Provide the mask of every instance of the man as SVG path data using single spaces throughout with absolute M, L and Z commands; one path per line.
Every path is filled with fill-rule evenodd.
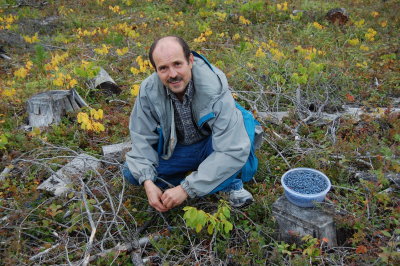
M 199 197 L 219 191 L 228 192 L 231 205 L 235 207 L 242 207 L 254 201 L 252 195 L 244 189 L 242 179 L 248 181 L 254 175 L 257 165 L 253 146 L 255 121 L 249 112 L 236 105 L 229 89 L 225 75 L 197 53 L 191 52 L 186 42 L 178 36 L 167 36 L 155 41 L 150 48 L 149 58 L 156 72 L 143 81 L 130 118 L 130 130 L 132 142 L 132 149 L 127 155 L 123 175 L 133 185 L 143 185 L 150 205 L 162 213 L 179 205 L 189 197 Z M 247 120 L 242 119 L 247 115 Z M 160 190 L 170 187 L 164 191 Z

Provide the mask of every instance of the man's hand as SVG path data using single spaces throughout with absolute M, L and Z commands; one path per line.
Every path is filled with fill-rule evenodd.
M 184 201 L 186 200 L 188 196 L 187 192 L 183 189 L 181 185 L 180 185 L 173 188 L 168 189 L 162 194 L 161 199 L 162 202 L 164 206 L 168 209 L 170 209 L 179 205 Z
M 161 200 L 161 198 L 163 194 L 159 187 L 158 187 L 150 180 L 146 180 L 144 183 L 144 187 L 147 195 L 148 201 L 151 206 L 157 210 L 161 212 L 164 212 L 170 209 L 171 208 L 166 208 Z

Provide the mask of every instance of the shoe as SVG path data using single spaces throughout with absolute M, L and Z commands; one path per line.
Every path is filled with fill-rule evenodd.
M 228 192 L 229 198 L 229 202 L 231 206 L 237 208 L 241 208 L 250 205 L 254 200 L 252 195 L 250 192 L 243 188 L 242 188 L 238 190 L 230 190 L 232 191 Z

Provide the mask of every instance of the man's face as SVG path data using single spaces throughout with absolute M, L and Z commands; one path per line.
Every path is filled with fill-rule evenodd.
M 153 57 L 157 72 L 158 75 L 163 84 L 168 88 L 180 98 L 184 97 L 185 89 L 192 77 L 191 71 L 194 59 L 192 53 L 189 58 L 189 63 L 186 59 L 183 52 L 183 49 L 177 41 L 171 38 L 165 38 L 167 39 L 160 40 L 155 49 L 153 53 Z

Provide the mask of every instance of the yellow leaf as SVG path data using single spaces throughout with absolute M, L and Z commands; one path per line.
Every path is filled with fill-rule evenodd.
M 317 22 L 313 22 L 313 26 L 318 29 L 323 29 L 324 27 L 320 24 Z
M 69 87 L 71 88 L 78 84 L 78 82 L 74 79 L 72 79 L 69 83 Z
M 28 60 L 26 63 L 25 68 L 28 70 L 30 70 L 33 65 L 32 61 Z
M 136 75 L 140 73 L 140 72 L 137 68 L 133 67 L 131 67 L 130 70 L 134 75 Z
M 125 55 L 128 51 L 128 47 L 125 47 L 121 49 L 117 49 L 116 52 L 119 56 L 121 56 Z
M 360 50 L 367 51 L 369 51 L 369 47 L 368 47 L 364 45 L 360 45 Z
M 109 48 L 111 47 L 104 44 L 102 44 L 102 48 L 95 48 L 94 51 L 98 54 L 103 55 L 107 55 L 109 52 Z
M 359 39 L 355 38 L 356 39 L 350 39 L 348 42 L 350 45 L 355 46 L 359 44 Z
M 251 21 L 242 16 L 240 16 L 239 19 L 240 23 L 246 25 L 252 24 L 251 23 Z
M 6 89 L 2 91 L 2 95 L 6 97 L 11 97 L 15 95 L 16 94 L 16 90 L 14 89 Z
M 131 91 L 132 96 L 135 97 L 139 94 L 140 86 L 141 85 L 136 84 L 132 86 Z
M 87 124 L 86 125 L 86 129 L 89 130 L 93 130 L 93 125 L 91 121 L 89 120 Z
M 266 56 L 261 47 L 256 51 L 256 57 L 265 58 Z
M 90 109 L 90 116 L 93 118 L 96 114 L 96 110 L 94 109 Z
M 205 31 L 204 34 L 207 38 L 209 36 L 212 35 L 213 32 L 211 32 L 213 31 L 209 29 Z
M 28 72 L 28 70 L 27 69 L 22 67 L 23 68 L 20 68 L 14 72 L 14 76 L 21 78 L 25 78 L 27 76 Z
M 98 109 L 98 111 L 97 111 L 99 119 L 103 119 L 103 110 L 102 109 Z
M 375 18 L 379 16 L 379 12 L 375 11 L 374 11 L 370 13 L 372 14 L 371 15 Z
M 94 122 L 93 125 L 93 130 L 97 132 L 101 132 L 105 131 L 105 129 L 104 125 L 98 122 Z
M 53 84 L 60 87 L 64 85 L 64 75 L 61 73 L 60 73 L 56 76 L 58 76 L 54 81 L 53 79 Z
M 23 36 L 24 40 L 29 43 L 35 43 L 39 42 L 38 33 L 36 32 L 34 36 L 31 37 L 27 36 Z
M 353 23 L 356 25 L 354 26 L 358 27 L 362 27 L 364 25 L 365 21 L 366 20 L 362 19 Z

